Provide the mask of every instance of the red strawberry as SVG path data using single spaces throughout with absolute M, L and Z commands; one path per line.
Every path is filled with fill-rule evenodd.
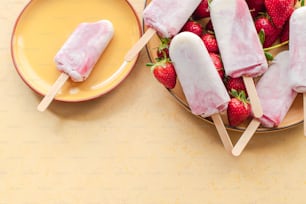
M 280 41 L 281 43 L 289 40 L 289 21 L 287 21 L 281 33 L 280 37 Z
M 210 33 L 206 33 L 201 36 L 202 40 L 204 43 L 208 51 L 208 52 L 219 53 L 219 50 L 217 40 L 215 37 L 215 35 Z
M 257 16 L 259 12 L 263 12 L 265 9 L 265 7 L 264 0 L 246 0 L 247 3 L 251 13 L 253 17 L 256 17 Z
M 202 25 L 199 22 L 190 20 L 186 22 L 182 29 L 182 31 L 186 31 L 191 32 L 199 36 L 201 36 L 201 35 L 203 31 Z
M 169 59 L 170 58 L 168 58 L 158 61 L 154 64 L 150 63 L 146 65 L 149 66 L 150 66 L 153 73 L 153 74 L 157 80 L 167 88 L 169 89 L 173 89 L 174 88 L 176 84 L 176 80 L 177 76 L 173 65 Z
M 170 39 L 168 38 L 161 38 L 161 43 L 158 48 L 157 51 L 157 57 L 160 59 L 165 58 L 169 58 L 169 51 Z
M 294 10 L 295 0 L 265 0 L 265 4 L 267 12 L 271 18 L 275 26 L 280 29 L 283 27 L 286 22 L 290 17 Z
M 214 30 L 213 25 L 211 20 L 209 20 L 205 26 L 205 30 L 209 32 L 214 32 Z
M 259 17 L 255 20 L 255 26 L 258 33 L 262 32 L 264 33 L 263 46 L 264 48 L 272 46 L 279 36 L 280 32 L 280 29 L 277 29 L 270 20 L 268 16 L 264 15 Z
M 249 118 L 251 114 L 251 108 L 250 104 L 247 100 L 244 92 L 242 91 L 240 92 L 232 91 L 232 95 L 234 96 L 230 101 L 228 105 L 227 113 L 228 119 L 230 126 L 237 126 L 239 125 Z
M 224 79 L 225 73 L 223 66 L 223 64 L 221 58 L 218 54 L 214 53 L 209 53 L 212 60 L 222 80 Z
M 193 15 L 196 19 L 207 18 L 205 17 L 210 17 L 210 13 L 209 8 L 208 0 L 202 0 L 198 7 L 196 9 Z
M 238 91 L 236 92 L 244 91 L 247 97 L 247 91 L 244 83 L 242 77 L 236 78 L 228 77 L 226 83 L 226 87 L 229 92 L 231 92 L 233 90 Z

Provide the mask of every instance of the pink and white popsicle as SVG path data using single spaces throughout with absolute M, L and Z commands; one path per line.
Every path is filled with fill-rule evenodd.
M 276 127 L 282 122 L 293 102 L 297 94 L 292 88 L 290 80 L 288 80 L 289 73 L 291 72 L 290 64 L 289 51 L 283 51 L 277 55 L 269 68 L 265 74 L 261 78 L 258 82 L 256 86 L 257 91 L 263 108 L 264 115 L 259 119 L 261 123 L 264 127 Z
M 99 20 L 101 21 L 90 23 L 81 23 L 69 37 L 63 45 L 55 56 L 55 59 L 54 59 L 57 69 L 62 73 L 45 96 L 37 108 L 40 111 L 44 111 L 49 105 L 53 99 L 56 95 L 58 91 L 63 85 L 69 77 L 76 82 L 81 82 L 87 79 L 93 68 L 103 52 L 110 42 L 112 38 L 114 33 L 114 29 L 112 23 L 107 20 Z
M 256 77 L 264 73 L 268 67 L 264 52 L 261 44 L 251 15 L 249 9 L 245 0 L 213 0 L 210 6 L 211 18 L 222 57 L 226 74 L 234 78 L 244 76 Z
M 107 20 L 102 20 L 97 22 L 91 23 L 81 23 L 69 37 L 63 45 L 56 55 L 54 60 L 56 64 L 58 70 L 65 73 L 70 76 L 71 79 L 76 82 L 81 82 L 87 79 L 87 78 L 93 69 L 96 63 L 104 50 L 112 39 L 114 33 L 114 29 L 112 23 Z
M 232 148 L 232 144 L 224 127 L 224 125 L 220 117 L 219 113 L 226 110 L 230 98 L 224 85 L 202 40 L 196 35 L 190 32 L 183 32 L 178 34 L 172 39 L 169 50 L 169 54 L 172 62 L 173 62 L 177 75 L 188 103 L 193 114 L 205 117 L 211 116 L 214 121 L 225 148 L 230 152 Z
M 283 51 L 278 54 L 274 59 L 268 70 L 265 73 L 260 79 L 256 85 L 257 92 L 263 109 L 263 116 L 260 118 L 254 118 L 250 123 L 240 138 L 235 145 L 232 151 L 233 155 L 239 156 L 250 140 L 256 131 L 260 124 L 265 127 L 271 128 L 276 127 L 282 122 L 289 110 L 297 94 L 291 87 L 291 82 L 287 79 L 290 72 L 290 66 L 289 51 Z
M 306 93 L 306 66 L 305 68 L 306 62 L 306 7 L 301 7 L 296 9 L 291 16 L 290 21 L 290 28 L 289 37 L 290 42 L 289 44 L 290 61 L 290 66 L 291 72 L 290 73 L 292 84 L 294 90 L 300 93 Z
M 299 93 L 303 93 L 303 100 L 304 106 L 303 104 L 304 114 L 304 134 L 306 137 L 306 121 L 305 123 L 306 115 L 306 58 L 306 7 L 301 7 L 296 9 L 291 16 L 290 21 L 289 27 L 290 31 L 289 34 L 289 38 L 290 44 L 289 42 L 290 64 L 290 79 L 292 84 L 292 88 Z
M 234 78 L 239 77 L 243 77 L 251 102 L 253 111 L 256 117 L 260 117 L 262 114 L 262 110 L 259 103 L 252 77 L 260 76 L 269 68 L 266 60 L 265 55 L 252 19 L 249 9 L 245 0 L 213 0 L 210 6 L 210 13 L 215 32 L 216 37 L 224 65 L 224 67 L 226 74 Z
M 127 53 L 124 58 L 124 62 L 121 67 L 123 67 L 129 62 L 133 60 L 140 51 L 146 44 L 156 32 L 162 37 L 170 38 L 177 34 L 182 28 L 189 18 L 200 4 L 201 0 L 152 0 L 148 6 L 144 10 L 143 15 L 144 23 L 148 28 L 147 30 L 141 38 Z
M 291 16 L 290 21 L 290 27 L 289 36 L 290 44 L 289 42 L 290 60 L 291 75 L 292 86 L 294 90 L 300 93 L 306 93 L 306 66 L 305 68 L 306 62 L 306 36 L 305 38 L 306 30 L 306 7 L 301 7 L 296 9 Z
M 197 7 L 200 4 L 201 0 L 167 0 L 169 1 L 161 0 L 153 0 L 146 8 L 143 13 L 143 17 L 145 25 L 155 30 L 163 37 L 167 38 L 172 37 L 178 33 Z

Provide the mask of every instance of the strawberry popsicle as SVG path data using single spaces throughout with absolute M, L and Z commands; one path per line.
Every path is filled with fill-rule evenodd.
M 111 22 L 107 20 L 102 20 L 97 22 L 91 23 L 81 23 L 76 29 L 70 36 L 56 55 L 54 59 L 58 70 L 65 73 L 70 76 L 71 79 L 76 82 L 81 82 L 87 79 L 97 61 L 102 53 L 109 43 L 113 36 L 114 31 L 113 26 Z
M 305 68 L 306 62 L 306 7 L 300 7 L 294 11 L 290 19 L 289 36 L 290 44 L 289 42 L 290 64 L 290 79 L 292 84 L 292 88 L 299 93 L 303 93 L 303 100 L 304 106 L 303 104 L 304 114 L 304 134 L 306 137 L 306 125 L 305 121 L 306 117 L 306 66 Z
M 178 33 L 197 7 L 200 4 L 201 0 L 178 0 L 174 1 L 174 0 L 163 1 L 159 0 L 153 0 L 146 8 L 143 13 L 143 17 L 145 25 L 157 31 L 160 36 L 168 38 L 172 37 Z
M 146 44 L 156 32 L 162 37 L 170 38 L 177 34 L 182 28 L 189 18 L 200 4 L 201 0 L 166 0 L 168 1 L 160 0 L 152 0 L 148 6 L 144 10 L 143 15 L 144 23 L 148 28 L 144 34 L 139 40 L 127 53 L 124 58 L 124 61 L 120 69 L 125 66 L 128 62 L 132 61 Z
M 290 64 L 290 73 L 292 84 L 294 90 L 300 93 L 306 93 L 306 66 L 305 68 L 306 62 L 306 7 L 300 7 L 294 11 L 290 19 L 290 29 L 289 36 L 290 44 L 289 42 Z
M 234 78 L 244 76 L 256 77 L 264 73 L 268 67 L 266 59 L 251 15 L 245 0 L 214 0 L 211 4 L 211 17 L 222 58 L 225 67 L 226 74 Z
M 178 34 L 172 39 L 169 50 L 169 54 L 172 62 L 173 62 L 177 75 L 188 103 L 193 114 L 205 117 L 211 116 L 214 121 L 225 148 L 230 152 L 232 148 L 232 144 L 224 127 L 222 120 L 220 122 L 220 117 L 219 113 L 226 110 L 230 98 L 224 85 L 202 40 L 196 35 L 190 32 L 183 32 Z
M 87 79 L 99 58 L 111 40 L 113 36 L 114 32 L 113 26 L 111 22 L 107 20 L 101 20 L 96 22 L 90 23 L 81 23 L 69 37 L 55 56 L 55 59 L 54 59 L 57 69 L 62 73 L 45 96 L 37 108 L 39 111 L 43 111 L 47 108 L 54 98 L 58 91 L 63 85 L 69 77 L 76 82 L 81 82 Z
M 254 118 L 250 123 L 244 132 L 235 145 L 232 151 L 232 155 L 239 156 L 250 140 L 255 133 L 260 124 L 265 127 L 271 128 L 276 127 L 283 121 L 297 94 L 293 89 L 292 91 L 290 80 L 288 80 L 288 76 L 290 71 L 289 51 L 283 51 L 278 54 L 274 59 L 270 67 L 260 79 L 256 86 L 257 91 L 263 110 L 263 116 L 260 118 Z
M 257 118 L 262 116 L 262 110 L 260 106 L 252 77 L 260 76 L 262 74 L 267 70 L 268 66 L 265 55 L 252 19 L 249 9 L 245 0 L 213 0 L 210 6 L 210 11 L 211 17 L 223 62 L 226 74 L 234 78 L 243 77 L 248 93 L 254 114 Z
M 283 51 L 276 56 L 270 67 L 257 83 L 256 87 L 263 109 L 264 115 L 259 119 L 261 123 L 264 127 L 277 127 L 282 121 L 287 113 L 293 102 L 297 94 L 293 89 L 292 91 L 290 80 L 288 80 L 288 76 L 291 71 L 289 64 L 290 63 L 288 51 Z

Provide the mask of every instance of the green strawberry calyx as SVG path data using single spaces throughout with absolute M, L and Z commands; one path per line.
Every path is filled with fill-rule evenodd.
M 159 67 L 166 68 L 167 64 L 172 62 L 171 61 L 169 58 L 165 58 L 161 59 L 157 58 L 155 63 L 147 63 L 146 66 L 151 67 L 151 71 L 153 72 L 156 67 Z
M 161 43 L 158 49 L 162 50 L 162 49 L 170 47 L 169 46 L 170 42 L 170 38 L 162 38 L 160 39 Z
M 166 54 L 165 49 L 168 49 L 169 47 L 170 42 L 170 38 L 160 38 L 161 43 L 160 44 L 158 48 L 157 48 L 160 53 L 162 53 L 163 57 L 164 58 L 168 57 L 167 56 L 167 52 Z
M 236 89 L 231 89 L 230 94 L 232 96 L 235 98 L 236 98 L 242 102 L 244 105 L 246 109 L 249 103 L 250 103 L 246 96 L 246 94 L 244 90 L 237 91 Z

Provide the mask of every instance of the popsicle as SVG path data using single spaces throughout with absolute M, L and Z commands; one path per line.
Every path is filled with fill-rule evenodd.
M 142 36 L 127 53 L 124 58 L 124 62 L 119 69 L 124 68 L 128 63 L 134 59 L 140 51 L 146 44 L 156 32 L 162 37 L 172 37 L 178 33 L 184 25 L 200 3 L 202 0 L 166 0 L 168 1 L 160 0 L 152 0 L 148 6 L 144 10 L 143 15 L 144 23 L 148 28 L 146 32 Z
M 105 49 L 108 45 L 112 38 L 114 33 L 114 29 L 112 23 L 108 20 L 100 20 L 100 21 L 89 23 L 83 23 L 79 24 L 60 49 L 55 56 L 54 60 L 57 68 L 61 73 L 61 74 L 49 91 L 38 106 L 37 108 L 39 111 L 43 111 L 47 108 L 54 98 L 59 90 L 63 85 L 69 77 L 76 82 L 81 82 L 87 79 L 99 58 Z
M 211 18 L 217 40 L 224 65 L 224 67 L 226 74 L 234 78 L 242 76 L 245 83 L 255 117 L 261 117 L 263 113 L 256 91 L 254 82 L 252 78 L 262 75 L 267 70 L 268 66 L 263 49 L 257 34 L 249 9 L 245 0 L 213 0 L 210 6 L 210 10 Z
M 171 60 L 173 63 L 179 80 L 188 103 L 193 114 L 205 117 L 211 116 L 213 120 L 226 150 L 231 152 L 233 146 L 225 128 L 219 113 L 226 110 L 230 98 L 224 85 L 214 65 L 202 40 L 196 35 L 190 32 L 183 32 L 176 35 L 172 40 L 169 49 L 169 53 Z
M 296 9 L 291 16 L 290 21 L 290 25 L 289 30 L 290 28 L 289 36 L 290 44 L 289 42 L 290 64 L 290 77 L 292 84 L 294 90 L 299 93 L 303 93 L 304 113 L 304 120 L 306 119 L 306 66 L 305 68 L 306 62 L 306 7 L 301 7 Z M 304 135 L 306 136 L 306 124 L 304 121 Z
M 250 124 L 247 128 L 234 147 L 232 153 L 237 156 L 240 155 L 243 150 L 253 135 L 260 124 L 265 127 L 271 128 L 276 127 L 282 122 L 290 108 L 297 94 L 292 88 L 290 80 L 287 79 L 291 70 L 289 65 L 290 61 L 289 55 L 289 51 L 282 51 L 275 57 L 266 73 L 262 76 L 256 85 L 257 92 L 263 109 L 263 116 L 258 119 L 253 119 Z

